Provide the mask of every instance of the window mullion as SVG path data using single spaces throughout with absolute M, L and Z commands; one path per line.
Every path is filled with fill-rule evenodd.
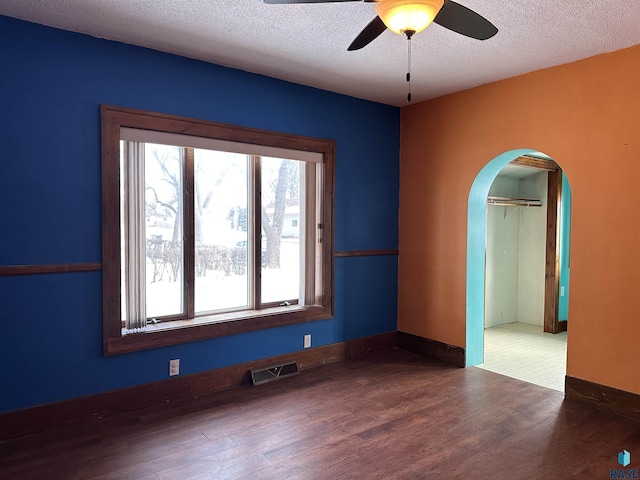
M 184 270 L 183 289 L 184 311 L 186 318 L 194 318 L 195 314 L 195 210 L 195 183 L 194 148 L 183 148 L 183 183 L 184 187 L 183 200 L 183 253 Z
M 249 203 L 250 207 L 249 224 L 249 280 L 250 304 L 250 309 L 259 309 L 261 304 L 261 284 L 262 226 L 261 177 L 261 160 L 259 156 L 251 155 L 249 158 L 250 166 L 249 173 Z

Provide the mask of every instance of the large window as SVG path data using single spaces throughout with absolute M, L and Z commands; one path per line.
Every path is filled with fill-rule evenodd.
M 326 318 L 333 314 L 333 248 L 332 244 L 334 141 L 268 132 L 178 117 L 102 106 L 103 178 L 103 258 L 104 354 L 114 354 Z

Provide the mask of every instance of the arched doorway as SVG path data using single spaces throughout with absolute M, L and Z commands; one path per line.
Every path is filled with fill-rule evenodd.
M 516 159 L 526 157 L 540 157 L 552 160 L 537 150 L 519 149 L 506 152 L 493 159 L 480 171 L 475 179 L 470 192 L 468 204 L 466 310 L 466 366 L 480 365 L 483 361 L 484 349 L 485 305 L 485 281 L 486 267 L 485 260 L 487 233 L 487 197 L 492 184 L 503 168 Z M 554 228 L 553 237 L 558 239 L 551 252 L 553 257 L 547 257 L 547 265 L 556 268 L 550 272 L 545 271 L 546 278 L 545 295 L 545 311 L 552 309 L 556 326 L 558 322 L 558 313 L 565 314 L 567 309 L 565 289 L 568 285 L 568 270 L 564 271 L 565 285 L 561 287 L 558 282 L 563 277 L 562 262 L 557 263 L 558 259 L 562 259 L 564 245 L 568 251 L 568 228 L 561 227 L 554 214 L 551 224 Z M 566 202 L 563 200 L 561 216 L 565 214 L 564 207 L 570 204 L 570 191 L 564 177 L 560 172 L 557 178 L 566 184 Z M 558 292 L 562 289 L 563 296 L 558 307 Z M 547 330 L 545 316 L 545 331 L 556 333 L 557 330 Z M 558 225 L 560 230 L 554 230 Z M 564 258 L 565 268 L 567 262 Z

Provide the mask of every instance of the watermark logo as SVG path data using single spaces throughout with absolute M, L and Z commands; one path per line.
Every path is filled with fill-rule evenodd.
M 627 451 L 623 449 L 622 451 L 618 453 L 618 463 L 624 467 L 625 467 L 630 464 L 630 452 Z
M 630 456 L 630 452 L 625 449 L 618 453 L 617 458 L 618 464 L 623 467 L 620 469 L 610 469 L 610 479 L 639 479 L 639 470 L 636 468 L 632 469 L 623 468 L 627 467 L 631 462 Z

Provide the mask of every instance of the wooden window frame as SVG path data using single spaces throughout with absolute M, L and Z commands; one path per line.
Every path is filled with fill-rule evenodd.
M 333 237 L 335 162 L 335 141 L 275 132 L 106 105 L 101 105 L 102 137 L 102 197 L 103 355 L 112 355 L 238 334 L 252 331 L 332 318 L 334 314 L 334 291 L 333 268 L 334 250 Z M 120 240 L 120 128 L 130 128 L 185 135 L 322 154 L 323 175 L 322 210 L 318 219 L 321 224 L 322 243 L 320 247 L 322 261 L 316 273 L 322 284 L 320 305 L 304 306 L 298 305 L 282 306 L 205 316 L 153 325 L 142 333 L 122 335 L 121 303 Z

